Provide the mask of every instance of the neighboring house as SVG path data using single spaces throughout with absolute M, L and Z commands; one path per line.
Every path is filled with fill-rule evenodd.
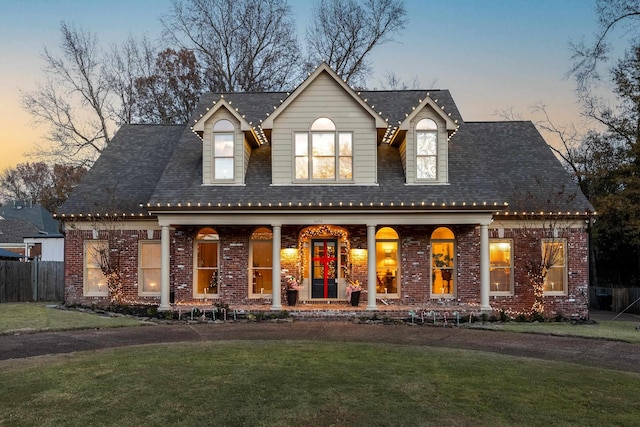
M 0 248 L 0 260 L 20 260 L 25 257 L 15 252 Z
M 529 311 L 534 298 L 527 271 L 530 261 L 552 246 L 561 250 L 545 282 L 545 305 L 548 315 L 587 316 L 588 257 L 587 228 L 593 208 L 555 157 L 531 122 L 464 122 L 448 90 L 354 91 L 324 63 L 291 93 L 237 93 L 204 95 L 190 125 L 124 125 L 60 211 L 66 224 L 66 302 L 107 304 L 109 295 L 94 256 L 100 245 L 110 241 L 110 253 L 119 257 L 126 301 L 157 302 L 163 310 L 173 305 L 217 301 L 238 306 L 270 304 L 272 310 L 281 310 L 286 276 L 294 275 L 304 287 L 299 296 L 302 303 L 343 303 L 348 280 L 358 280 L 368 292 L 364 300 L 369 311 L 389 304 L 472 312 L 508 309 L 512 313 Z M 563 218 L 567 227 L 544 232 L 545 220 Z
M 64 261 L 64 237 L 60 230 L 60 222 L 49 212 L 40 205 L 23 202 L 14 202 L 5 206 L 0 206 L 0 248 L 10 251 L 24 258 L 35 259 L 46 261 Z

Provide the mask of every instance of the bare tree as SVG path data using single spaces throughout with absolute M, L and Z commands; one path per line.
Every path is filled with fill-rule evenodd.
M 46 188 L 51 187 L 53 183 L 51 173 L 49 166 L 42 162 L 30 163 L 29 162 L 19 164 L 14 168 L 7 168 L 0 177 L 0 187 L 3 191 L 5 200 L 20 200 L 35 203 L 39 203 L 44 193 Z
M 51 144 L 45 147 L 38 144 L 35 153 L 37 157 L 48 158 L 60 163 L 78 164 L 82 165 L 91 164 L 108 144 L 115 129 L 115 124 L 106 113 L 110 95 L 110 86 L 103 71 L 101 54 L 98 49 L 97 37 L 91 33 L 80 30 L 62 21 L 60 28 L 62 38 L 61 43 L 62 57 L 57 57 L 46 48 L 43 56 L 45 63 L 46 82 L 39 84 L 35 91 L 22 93 L 23 108 L 33 116 L 36 122 L 50 126 L 50 132 L 47 138 Z
M 596 13 L 598 17 L 598 24 L 599 28 L 595 35 L 595 40 L 589 44 L 584 40 L 571 44 L 573 64 L 568 74 L 574 76 L 578 85 L 578 92 L 588 91 L 593 81 L 601 79 L 598 70 L 598 64 L 607 61 L 612 48 L 607 41 L 614 30 L 620 27 L 626 28 L 632 36 L 637 36 L 638 32 L 637 25 L 640 19 L 640 0 L 596 0 Z
M 410 90 L 425 89 L 421 84 L 419 79 L 416 75 L 411 82 L 404 81 L 398 76 L 393 72 L 384 72 L 382 76 L 383 80 L 380 81 L 382 90 Z M 427 89 L 431 89 L 435 87 L 436 81 L 435 79 L 425 88 Z
M 355 0 L 321 0 L 315 5 L 313 13 L 315 19 L 307 31 L 306 39 L 310 65 L 324 61 L 328 64 L 349 84 L 355 86 L 364 84 L 371 71 L 367 58 L 374 48 L 391 40 L 392 36 L 404 28 L 406 24 L 406 11 L 402 0 L 363 0 L 359 2 Z
M 109 300 L 112 305 L 121 305 L 125 303 L 124 286 L 125 273 L 124 264 L 126 257 L 125 250 L 128 244 L 127 238 L 130 233 L 127 232 L 126 215 L 118 214 L 117 193 L 117 188 L 112 186 L 105 186 L 100 190 L 107 196 L 99 206 L 99 213 L 87 216 L 83 219 L 71 219 L 66 223 L 67 229 L 85 229 L 88 223 L 93 234 L 91 248 L 87 250 L 86 254 L 91 264 L 99 268 L 103 276 L 107 286 Z M 103 283 L 101 279 L 99 285 Z
M 96 238 L 96 244 L 91 254 L 93 263 L 98 266 L 105 278 L 111 304 L 121 305 L 124 301 L 124 289 L 123 285 L 124 273 L 121 266 L 122 262 L 121 257 L 123 237 L 122 224 L 123 220 L 117 216 L 94 217 L 91 222 Z
M 135 87 L 137 79 L 150 77 L 154 72 L 154 64 L 158 53 L 158 49 L 155 44 L 145 37 L 138 39 L 130 36 L 120 45 L 113 45 L 106 58 L 107 76 L 112 90 L 118 101 L 110 106 L 109 114 L 116 118 L 119 125 L 127 123 L 135 123 L 140 121 L 139 114 L 137 110 L 138 100 Z
M 195 109 L 202 90 L 202 83 L 200 66 L 193 52 L 185 49 L 178 51 L 168 48 L 158 54 L 151 74 L 145 77 L 138 77 L 135 81 L 136 109 L 141 121 L 148 123 L 187 123 L 192 113 Z
M 545 295 L 545 287 L 553 289 L 553 278 L 551 272 L 558 268 L 567 268 L 566 251 L 569 245 L 565 243 L 571 235 L 571 229 L 582 225 L 573 214 L 565 212 L 563 208 L 573 201 L 577 195 L 564 186 L 546 190 L 543 184 L 543 179 L 536 177 L 535 184 L 530 190 L 523 192 L 518 189 L 514 189 L 514 201 L 513 208 L 520 223 L 519 232 L 525 244 L 529 246 L 528 251 L 522 247 L 522 252 L 528 252 L 522 264 L 531 285 L 534 298 L 531 309 L 531 315 L 533 319 L 543 319 L 545 315 L 544 299 Z
M 14 200 L 20 200 L 39 204 L 49 211 L 54 212 L 67 198 L 72 190 L 77 184 L 86 171 L 84 167 L 57 164 L 51 167 L 43 162 L 27 163 L 18 164 L 15 168 L 7 168 L 0 175 L 0 195 L 5 201 Z
M 23 183 L 17 168 L 7 168 L 0 175 L 0 197 L 5 203 L 11 200 L 31 200 Z
M 180 48 L 194 51 L 204 68 L 206 84 L 210 90 L 218 92 L 282 90 L 290 86 L 299 73 L 300 66 L 298 45 L 295 35 L 295 26 L 291 16 L 291 10 L 287 0 L 173 0 L 171 13 L 161 19 L 166 31 L 166 35 L 171 42 Z

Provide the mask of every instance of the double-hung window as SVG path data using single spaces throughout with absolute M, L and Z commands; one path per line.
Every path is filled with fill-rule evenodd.
M 103 272 L 101 266 L 107 262 L 106 259 L 109 253 L 109 246 L 107 240 L 87 240 L 84 245 L 84 295 L 89 296 L 108 296 L 108 289 L 106 277 Z
M 338 132 L 333 121 L 327 118 L 319 118 L 312 123 L 310 132 L 296 133 L 294 137 L 294 165 L 295 171 L 294 176 L 296 181 L 351 181 L 353 177 L 353 159 L 352 132 Z
M 215 181 L 230 180 L 234 180 L 234 144 L 235 130 L 233 124 L 228 120 L 220 120 L 214 124 L 213 131 L 213 175 Z
M 513 294 L 513 269 L 512 246 L 513 244 L 511 240 L 490 240 L 489 246 L 490 248 L 490 293 L 494 295 L 508 295 Z
M 545 294 L 558 295 L 566 294 L 566 278 L 567 274 L 566 263 L 566 241 L 563 239 L 546 239 L 542 241 L 542 259 L 543 265 L 546 269 L 546 274 L 544 278 L 544 285 L 543 289 Z
M 416 178 L 420 180 L 433 180 L 437 179 L 437 124 L 432 119 L 421 119 L 416 126 Z
M 139 247 L 138 268 L 139 270 L 138 291 L 140 295 L 160 295 L 161 271 L 161 245 L 160 241 L 139 241 Z

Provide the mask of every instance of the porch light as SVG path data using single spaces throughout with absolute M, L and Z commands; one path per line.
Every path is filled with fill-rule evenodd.
M 358 248 L 354 248 L 350 250 L 351 260 L 354 263 L 363 262 L 366 258 L 367 254 L 367 250 L 366 249 Z
M 284 248 L 286 249 L 281 249 L 281 258 L 286 261 L 293 261 L 296 259 L 297 253 L 297 249 L 295 248 Z

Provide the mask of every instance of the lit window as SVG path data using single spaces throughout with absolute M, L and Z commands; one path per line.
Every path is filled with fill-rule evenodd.
M 227 120 L 221 120 L 216 122 L 213 128 L 213 141 L 214 145 L 213 149 L 214 157 L 213 167 L 215 180 L 234 180 L 234 141 L 235 137 L 233 124 Z
M 437 125 L 432 119 L 421 119 L 416 126 L 416 153 L 417 179 L 437 179 Z
M 548 268 L 544 280 L 544 285 L 543 289 L 545 294 L 566 294 L 566 259 L 565 255 L 566 249 L 566 242 L 563 240 L 544 240 L 542 243 L 542 265 Z
M 295 180 L 328 181 L 349 181 L 353 179 L 352 138 L 352 133 L 337 132 L 334 124 L 329 118 L 319 118 L 313 122 L 309 133 L 296 133 L 294 137 L 294 154 Z
M 449 229 L 445 227 L 439 227 L 431 234 L 431 246 L 432 264 L 431 269 L 432 285 L 431 292 L 433 297 L 453 297 L 455 293 L 456 280 L 455 279 L 455 237 L 453 232 Z
M 399 260 L 399 238 L 397 233 L 393 228 L 387 227 L 383 227 L 376 232 L 376 273 L 377 277 L 376 286 L 376 292 L 379 294 L 397 294 L 398 290 L 400 265 Z
M 255 296 L 267 295 L 271 296 L 272 292 L 272 258 L 273 254 L 272 231 L 266 228 L 259 228 L 252 233 L 250 245 L 251 250 L 250 254 L 251 260 L 249 272 L 251 293 Z
M 138 283 L 140 295 L 160 295 L 161 271 L 161 245 L 159 241 L 141 241 L 139 244 L 139 272 Z
M 513 290 L 512 285 L 513 281 L 512 242 L 508 240 L 491 240 L 489 245 L 490 247 L 490 293 L 495 294 L 512 294 Z
M 108 296 L 108 289 L 106 277 L 102 271 L 101 266 L 106 260 L 105 256 L 108 256 L 108 242 L 101 240 L 95 240 L 91 241 L 85 241 L 84 254 L 84 295 L 89 296 Z
M 216 231 L 210 228 L 204 228 L 197 233 L 195 244 L 195 258 L 194 262 L 195 266 L 194 297 L 199 298 L 205 298 L 210 294 L 218 295 L 219 291 L 220 280 L 219 269 L 219 236 Z

